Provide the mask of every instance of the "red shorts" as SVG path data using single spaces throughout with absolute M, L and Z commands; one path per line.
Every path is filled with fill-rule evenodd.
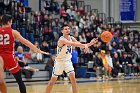
M 0 54 L 0 55 L 3 59 L 4 63 L 4 68 L 8 69 L 12 74 L 13 74 L 19 71 L 20 69 L 20 65 L 19 67 L 18 63 L 15 58 L 15 55 L 11 54 Z

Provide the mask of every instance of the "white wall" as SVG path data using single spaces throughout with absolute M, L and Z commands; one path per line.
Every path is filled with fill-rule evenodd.
M 140 5 L 140 0 L 137 0 L 136 7 L 136 11 L 137 9 L 136 14 L 136 20 L 139 21 L 140 21 L 140 9 L 139 11 L 140 7 L 139 3 Z
M 115 21 L 120 21 L 120 0 L 111 0 L 111 17 L 113 17 Z
M 39 0 L 28 0 L 29 6 L 33 9 L 31 10 L 38 11 L 39 9 Z
M 109 13 L 108 7 L 109 7 L 108 1 L 110 1 L 108 0 L 82 0 L 80 1 L 84 1 L 86 5 L 91 5 L 91 9 L 98 9 L 99 13 L 106 13 L 107 17 Z M 114 17 L 115 21 L 120 21 L 120 0 L 110 0 L 111 1 L 111 10 L 110 8 L 111 12 L 110 10 L 111 17 Z M 33 10 L 38 11 L 39 9 L 39 0 L 29 0 L 29 6 L 31 6 Z M 136 20 L 140 21 L 140 11 L 137 10 L 140 9 L 140 5 L 138 4 L 140 4 L 140 0 L 135 0 L 137 1 L 136 5 L 137 3 L 137 7 L 135 8 L 137 8 L 136 15 Z M 59 2 L 59 4 L 63 2 L 63 0 L 58 0 Z
M 103 12 L 103 1 L 105 0 L 84 0 L 86 5 L 91 5 L 91 9 L 98 9 L 100 11 L 98 12 Z

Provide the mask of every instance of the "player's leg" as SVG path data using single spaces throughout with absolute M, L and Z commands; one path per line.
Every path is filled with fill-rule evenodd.
M 22 80 L 21 74 L 21 70 L 19 70 L 19 71 L 13 74 L 19 86 L 20 92 L 21 93 L 27 93 L 26 90 L 26 88 L 24 82 Z
M 67 61 L 66 63 L 65 61 L 65 70 L 69 77 L 71 82 L 73 93 L 78 93 L 76 81 L 74 69 L 71 61 Z
M 8 56 L 3 58 L 5 62 L 5 66 L 8 70 L 9 68 L 10 74 L 11 72 L 14 76 L 19 86 L 20 92 L 21 93 L 26 93 L 26 88 L 23 81 L 22 80 L 21 75 L 20 66 L 19 66 L 17 61 L 15 61 L 15 57 L 14 59 L 13 55 L 6 55 Z
M 59 76 L 52 76 L 49 82 L 48 83 L 46 90 L 46 92 L 44 93 L 50 93 L 58 77 Z
M 75 74 L 75 72 L 73 71 L 69 73 L 68 72 L 69 76 L 71 82 L 73 93 L 78 93 L 76 81 Z
M 64 67 L 62 62 L 54 62 L 54 65 L 51 79 L 50 80 L 46 89 L 46 93 L 50 93 L 58 77 L 58 75 L 61 75 L 62 74 L 64 69 L 62 68 Z
M 0 55 L 0 92 L 3 93 L 7 93 L 7 89 L 5 81 L 3 75 L 4 72 L 3 67 L 3 62 L 4 64 L 2 57 Z

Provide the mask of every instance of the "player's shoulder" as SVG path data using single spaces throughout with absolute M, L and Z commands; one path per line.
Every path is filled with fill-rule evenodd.
M 14 34 L 18 34 L 19 32 L 16 30 L 12 29 L 12 33 Z
M 64 36 L 62 36 L 57 40 L 60 41 L 65 40 Z
M 74 39 L 74 37 L 72 36 L 69 37 L 72 39 Z

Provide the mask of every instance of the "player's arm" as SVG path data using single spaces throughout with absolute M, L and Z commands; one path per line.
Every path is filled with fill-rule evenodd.
M 83 44 L 77 41 L 77 42 L 66 40 L 68 39 L 62 38 L 64 39 L 60 39 L 58 42 L 58 46 L 69 45 L 76 47 L 84 48 L 88 48 L 87 44 Z
M 32 43 L 21 36 L 20 33 L 15 30 L 12 30 L 12 33 L 15 39 L 19 40 L 20 42 L 27 46 L 31 49 L 37 53 L 41 53 L 46 54 L 48 53 L 42 51 L 32 44 Z
M 87 43 L 88 48 L 89 47 L 95 44 L 96 42 L 97 44 L 97 38 L 95 38 L 91 40 L 90 43 Z M 77 41 L 73 36 L 72 39 L 74 42 L 80 43 L 81 42 Z
M 22 60 L 24 63 L 25 65 L 26 63 L 26 61 L 24 55 L 22 59 Z
M 4 75 L 3 77 L 4 73 L 4 68 L 3 70 L 4 63 L 2 57 L 0 55 L 0 83 L 6 82 L 4 80 Z
M 80 43 L 78 44 L 83 44 L 78 41 L 73 37 L 72 36 L 72 41 L 75 42 Z M 92 45 L 89 43 L 87 43 L 88 48 L 90 46 Z

